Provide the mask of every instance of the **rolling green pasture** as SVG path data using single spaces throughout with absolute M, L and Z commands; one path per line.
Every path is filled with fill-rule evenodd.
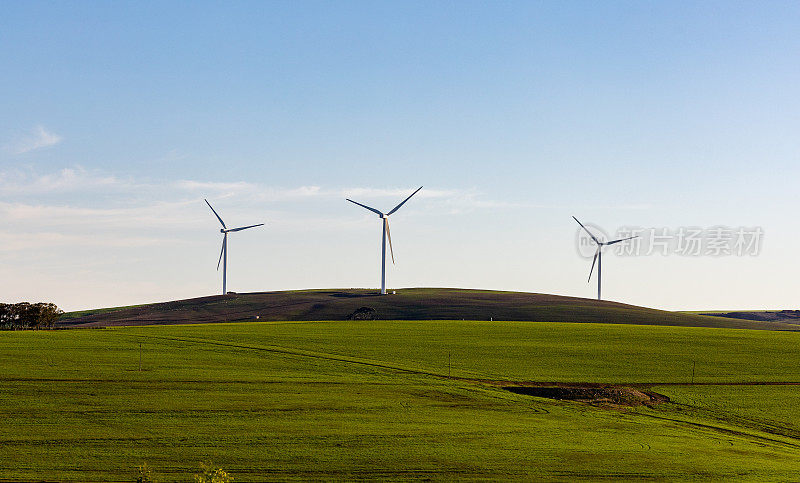
M 800 382 L 800 334 L 789 332 L 597 324 L 446 321 L 345 321 L 195 325 L 0 333 L 0 481 L 136 481 L 136 466 L 146 462 L 162 481 L 188 481 L 200 461 L 215 461 L 240 481 L 303 479 L 486 479 L 490 478 L 623 479 L 792 480 L 800 469 L 800 386 L 773 384 Z M 627 383 L 646 385 L 673 400 L 657 406 L 613 410 L 512 394 L 487 380 Z M 696 385 L 689 385 L 694 362 Z

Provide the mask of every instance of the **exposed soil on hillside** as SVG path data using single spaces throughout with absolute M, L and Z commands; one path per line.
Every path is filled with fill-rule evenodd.
M 651 391 L 621 386 L 582 386 L 560 385 L 558 386 L 519 386 L 503 387 L 508 391 L 519 394 L 558 400 L 566 400 L 580 402 L 602 407 L 631 407 L 645 405 L 650 406 L 670 401 L 668 397 Z

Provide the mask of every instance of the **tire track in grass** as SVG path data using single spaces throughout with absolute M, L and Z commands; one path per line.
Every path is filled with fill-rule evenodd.
M 655 386 L 717 386 L 799 386 L 800 382 L 790 381 L 707 382 L 695 383 L 671 382 L 634 382 L 622 384 L 590 382 L 524 381 L 499 379 L 490 375 L 472 371 L 463 371 L 474 375 L 476 377 L 450 376 L 437 372 L 379 361 L 323 352 L 272 345 L 249 345 L 210 339 L 138 334 L 125 337 L 138 340 L 142 338 L 208 345 L 269 352 L 300 357 L 306 357 L 347 363 L 434 377 L 449 380 L 456 380 L 493 385 L 509 385 L 507 384 L 538 386 L 584 386 L 589 387 L 612 386 L 623 386 L 635 388 L 649 388 Z
M 442 374 L 417 368 L 410 368 L 405 366 L 377 361 L 302 349 L 297 349 L 271 345 L 267 346 L 248 345 L 207 339 L 146 335 L 138 335 L 129 337 L 166 340 L 179 342 L 210 345 L 250 350 L 271 352 L 273 353 L 341 362 L 383 369 L 447 379 L 464 379 L 469 380 L 469 378 L 448 377 Z
M 739 416 L 730 412 L 716 408 L 671 401 L 675 406 L 686 409 L 694 413 L 698 417 L 709 420 L 712 420 L 738 427 L 742 427 L 751 429 L 778 436 L 789 438 L 795 440 L 800 440 L 798 429 L 795 427 L 778 424 L 774 421 L 758 419 L 758 418 Z
M 773 445 L 774 446 L 782 446 L 800 450 L 800 443 L 796 443 L 768 437 L 743 431 L 727 428 L 721 426 L 690 421 L 651 414 L 643 413 L 636 413 L 639 415 L 658 420 L 667 421 L 694 428 L 708 430 L 724 434 L 743 438 L 754 444 L 761 446 Z M 795 440 L 795 438 L 784 436 L 785 438 Z

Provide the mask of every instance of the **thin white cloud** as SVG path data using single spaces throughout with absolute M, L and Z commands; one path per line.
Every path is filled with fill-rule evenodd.
M 179 180 L 173 184 L 178 189 L 191 192 L 201 192 L 217 194 L 224 192 L 235 194 L 236 193 L 251 192 L 256 191 L 257 187 L 255 184 L 243 181 L 237 182 L 208 182 L 189 180 Z
M 292 196 L 303 197 L 307 197 L 318 196 L 322 191 L 319 186 L 301 186 L 301 187 L 290 190 L 286 193 Z
M 240 198 L 244 200 L 268 202 L 290 201 L 300 199 L 333 198 L 357 198 L 361 199 L 388 198 L 403 199 L 414 191 L 417 187 L 391 188 L 359 187 L 341 188 L 325 188 L 315 185 L 307 185 L 296 187 L 273 187 L 245 181 L 219 182 L 186 179 L 161 183 L 148 183 L 125 179 L 77 166 L 43 174 L 31 171 L 15 170 L 0 171 L 0 194 L 38 195 L 44 193 L 58 193 L 76 191 L 89 195 L 112 188 L 114 193 L 122 195 L 121 191 L 135 191 L 140 193 L 146 190 L 157 198 L 161 196 L 175 196 L 175 192 L 196 198 Z M 461 199 L 477 196 L 474 192 L 466 190 L 446 190 L 425 188 L 415 196 L 419 199 Z
M 62 141 L 63 137 L 47 130 L 44 126 L 38 125 L 32 131 L 24 135 L 15 141 L 5 146 L 7 151 L 13 154 L 18 155 L 55 145 Z
M 390 197 L 403 199 L 415 190 L 415 187 L 401 188 L 388 188 L 356 187 L 341 189 L 327 189 L 314 185 L 310 185 L 293 188 L 272 187 L 245 182 L 204 182 L 189 180 L 182 180 L 175 183 L 176 188 L 191 192 L 201 192 L 219 196 L 231 196 L 240 195 L 252 196 L 254 200 L 265 201 L 275 201 L 290 200 L 300 198 L 341 198 L 356 197 L 365 199 Z M 440 190 L 424 189 L 416 197 L 421 198 L 444 198 L 459 195 L 460 191 L 452 190 Z
M 486 198 L 485 194 L 475 189 L 448 192 L 446 196 L 442 196 L 439 200 L 435 200 L 439 205 L 441 211 L 445 211 L 450 215 L 466 214 L 481 210 L 498 210 L 529 209 L 544 208 L 546 205 L 526 202 L 516 202 L 488 199 Z
M 190 180 L 180 180 L 172 184 L 176 189 L 204 197 L 226 198 L 237 197 L 247 198 L 256 201 L 282 201 L 300 198 L 311 198 L 327 196 L 331 196 L 340 192 L 327 191 L 318 186 L 302 186 L 295 188 L 284 188 L 265 186 L 243 181 L 235 182 L 210 182 Z
M 346 189 L 336 192 L 337 196 L 348 197 L 361 197 L 366 198 L 393 197 L 403 199 L 413 192 L 417 188 L 395 188 L 391 189 L 367 188 L 352 188 Z M 460 191 L 454 190 L 445 190 L 425 189 L 423 188 L 416 197 L 423 198 L 444 198 L 458 195 Z
M 159 202 L 123 208 L 80 207 L 67 205 L 54 205 L 0 202 L 0 220 L 13 225 L 84 227 L 90 226 L 112 228 L 126 227 L 131 228 L 161 228 L 165 226 L 186 225 L 197 223 L 200 218 L 199 210 L 192 208 L 196 201 L 181 201 L 169 203 Z
M 22 171 L 8 171 L 0 172 L 0 194 L 36 194 L 75 191 L 89 191 L 94 189 L 112 187 L 119 188 L 126 183 L 113 176 L 109 176 L 90 172 L 80 167 L 74 168 L 64 168 L 54 173 L 40 174 Z
M 273 187 L 245 181 L 212 182 L 189 179 L 151 183 L 119 178 L 96 170 L 90 171 L 79 166 L 43 174 L 30 171 L 0 171 L 0 195 L 15 195 L 0 203 L 0 223 L 31 233 L 37 233 L 43 229 L 65 233 L 73 233 L 78 230 L 100 233 L 111 231 L 137 232 L 143 229 L 165 229 L 176 232 L 201 228 L 210 214 L 201 199 L 207 198 L 228 222 L 237 223 L 241 220 L 267 221 L 276 228 L 297 231 L 329 230 L 349 226 L 358 212 L 342 211 L 341 217 L 318 214 L 332 202 L 351 198 L 371 204 L 376 202 L 387 209 L 407 197 L 416 188 L 377 188 L 373 187 L 325 188 L 315 185 L 292 187 Z M 432 216 L 468 213 L 478 210 L 529 208 L 534 206 L 487 199 L 485 195 L 474 189 L 454 190 L 424 188 L 419 194 L 412 210 Z M 229 201 L 216 204 L 224 198 Z
M 152 237 L 123 234 L 99 234 L 48 232 L 35 232 L 33 233 L 0 233 L 0 253 L 31 250 L 36 249 L 72 247 L 96 247 L 129 248 L 160 246 L 171 244 L 185 244 L 186 240 L 171 238 Z

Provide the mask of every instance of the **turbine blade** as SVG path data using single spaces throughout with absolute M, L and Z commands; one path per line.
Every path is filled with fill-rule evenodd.
M 375 213 L 382 217 L 383 213 L 378 210 L 357 202 L 350 199 L 346 199 L 346 200 L 351 202 Z
M 222 225 L 224 229 L 228 229 L 227 228 L 225 224 L 221 218 L 207 200 L 208 199 L 204 199 L 204 200 L 218 219 Z
M 612 241 L 605 243 L 605 245 L 611 245 L 617 243 L 635 238 L 638 238 L 638 235 L 634 236 L 633 236 L 625 238 Z
M 228 232 L 234 232 L 241 231 L 247 229 L 265 225 L 262 223 L 260 224 L 253 225 L 242 227 L 236 228 L 228 230 Z
M 393 265 L 395 264 L 395 258 L 394 260 L 393 250 L 390 232 L 388 218 L 386 221 L 386 228 L 390 251 L 391 256 Z
M 575 216 L 572 216 L 575 220 L 590 236 L 599 246 L 600 242 Z
M 423 188 L 421 186 L 416 190 L 409 196 L 399 204 L 390 211 L 387 214 L 387 216 L 392 214 L 395 212 L 412 197 L 419 191 Z
M 217 270 L 219 270 L 220 264 L 224 253 L 226 249 L 226 245 L 227 237 L 224 237 L 223 240 L 222 246 L 219 259 L 218 262 Z
M 592 280 L 591 279 L 591 278 L 595 264 L 601 248 L 601 246 L 598 246 L 594 256 L 592 265 L 590 271 L 589 278 L 588 276 L 587 283 Z

